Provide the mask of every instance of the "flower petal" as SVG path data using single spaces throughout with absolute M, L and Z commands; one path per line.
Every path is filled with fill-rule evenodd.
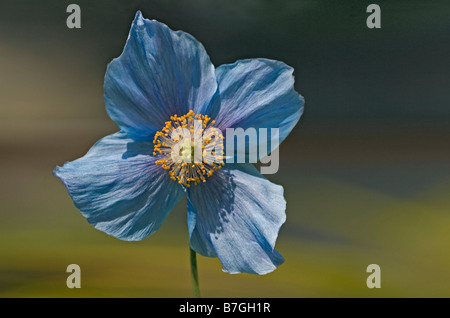
M 166 25 L 157 21 L 144 19 L 140 11 L 138 11 L 131 27 L 130 33 L 122 54 L 108 65 L 105 77 L 104 88 L 104 96 L 107 112 L 120 128 L 135 140 L 150 140 L 155 132 L 162 128 L 171 115 L 183 115 L 191 109 L 198 113 L 204 113 L 207 109 L 217 90 L 217 85 L 214 68 L 202 44 L 189 34 L 181 31 L 174 32 Z
M 265 274 L 271 272 L 285 260 L 274 248 L 275 243 L 280 227 L 286 220 L 285 212 L 286 204 L 283 194 L 283 188 L 268 181 L 250 164 L 230 164 L 215 172 L 206 182 L 192 187 L 187 190 L 188 198 L 188 223 L 191 247 L 200 254 L 211 257 L 218 256 L 225 272 L 234 273 L 244 272 L 248 273 Z
M 123 240 L 140 240 L 150 235 L 158 229 L 174 206 L 183 196 L 184 192 L 178 184 L 169 179 L 168 174 L 159 166 L 155 165 L 155 157 L 150 156 L 153 147 L 151 142 L 136 142 L 131 139 L 122 131 L 99 140 L 89 151 L 85 156 L 55 169 L 54 174 L 62 180 L 75 204 L 85 218 L 99 230 Z
M 282 62 L 266 59 L 248 59 L 238 61 L 233 64 L 222 65 L 216 69 L 216 75 L 219 86 L 221 107 L 216 119 L 216 127 L 220 128 L 225 136 L 227 128 L 241 128 L 245 130 L 250 127 L 268 129 L 267 138 L 258 140 L 258 144 L 264 143 L 269 144 L 269 153 L 279 145 L 271 141 L 270 128 L 279 128 L 279 144 L 284 140 L 299 120 L 303 112 L 304 98 L 294 90 L 294 84 L 293 69 Z

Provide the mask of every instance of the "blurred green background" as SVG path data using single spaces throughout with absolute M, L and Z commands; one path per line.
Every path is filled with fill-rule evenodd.
M 52 173 L 55 166 L 82 156 L 96 140 L 118 130 L 105 112 L 102 86 L 107 63 L 121 53 L 135 12 L 140 9 L 146 18 L 155 19 L 190 33 L 204 44 L 215 66 L 244 58 L 263 57 L 281 60 L 295 68 L 296 89 L 306 98 L 305 113 L 293 132 L 280 147 L 280 172 L 266 177 L 285 188 L 287 221 L 280 231 L 276 247 L 287 261 L 273 273 L 263 276 L 223 274 L 218 259 L 198 257 L 201 291 L 203 297 L 450 297 L 450 61 L 450 3 L 446 1 L 380 1 L 382 29 L 368 29 L 366 8 L 371 1 L 168 0 L 126 1 L 113 0 L 41 1 L 0 0 L 0 297 L 191 297 L 191 289 L 185 200 L 179 204 L 156 234 L 140 242 L 123 242 L 94 229 L 75 208 L 63 185 Z M 66 6 L 74 2 L 81 6 L 82 29 L 67 29 Z M 81 289 L 67 289 L 65 268 L 72 262 L 81 266 Z M 373 262 L 381 267 L 381 289 L 368 289 L 366 267 Z

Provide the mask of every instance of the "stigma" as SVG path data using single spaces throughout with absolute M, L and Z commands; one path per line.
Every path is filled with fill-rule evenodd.
M 183 116 L 174 115 L 170 117 L 170 121 L 166 121 L 164 127 L 156 133 L 153 141 L 154 145 L 154 150 L 153 155 L 160 157 L 155 163 L 168 171 L 171 179 L 187 187 L 204 182 L 217 170 L 221 168 L 224 164 L 224 157 L 223 136 L 220 130 L 212 125 L 216 122 L 206 115 L 196 114 L 191 110 Z

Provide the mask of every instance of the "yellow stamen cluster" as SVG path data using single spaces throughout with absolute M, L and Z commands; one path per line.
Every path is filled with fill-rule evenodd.
M 201 182 L 206 182 L 206 178 L 210 176 L 224 165 L 223 136 L 220 130 L 210 125 L 216 122 L 206 115 L 196 114 L 192 110 L 180 117 L 176 115 L 170 117 L 170 121 L 165 122 L 165 125 L 162 130 L 157 132 L 153 140 L 154 146 L 154 150 L 153 155 L 163 157 L 155 162 L 162 167 L 163 169 L 168 170 L 171 179 L 188 187 L 192 184 L 196 185 Z

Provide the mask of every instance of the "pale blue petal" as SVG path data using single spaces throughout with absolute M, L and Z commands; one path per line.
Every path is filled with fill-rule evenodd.
M 181 31 L 173 31 L 166 25 L 157 21 L 144 19 L 142 14 L 138 11 L 132 25 L 129 36 L 121 56 L 115 59 L 108 65 L 105 77 L 104 90 L 104 95 L 107 112 L 120 128 L 135 140 L 149 140 L 155 132 L 161 129 L 166 121 L 170 120 L 170 116 L 176 114 L 181 116 L 187 113 L 191 109 L 198 113 L 205 113 L 216 93 L 217 87 L 214 68 L 202 44 L 189 34 Z
M 187 190 L 188 198 L 188 223 L 191 247 L 197 252 L 205 256 L 219 257 L 225 272 L 232 273 L 238 273 L 242 272 L 260 274 L 265 274 L 271 272 L 283 263 L 284 259 L 274 248 L 280 227 L 285 221 L 286 202 L 283 196 L 283 188 L 267 180 L 250 164 L 230 164 L 215 172 L 206 182 L 192 187 Z
M 216 75 L 219 86 L 221 107 L 216 119 L 216 127 L 220 128 L 225 136 L 227 128 L 241 128 L 245 129 L 252 127 L 257 129 L 268 128 L 267 140 L 259 139 L 258 144 L 269 143 L 268 150 L 274 150 L 277 145 L 270 141 L 270 128 L 279 128 L 279 144 L 284 140 L 299 120 L 303 112 L 304 99 L 294 88 L 293 68 L 281 62 L 267 59 L 250 59 L 238 61 L 233 64 L 222 65 L 216 69 Z
M 141 240 L 156 231 L 161 225 L 169 213 L 184 195 L 182 188 L 175 182 L 169 179 L 168 173 L 155 164 L 156 157 L 151 156 L 153 146 L 151 142 L 137 142 L 132 140 L 122 131 L 99 140 L 89 151 L 85 156 L 55 169 L 54 174 L 62 180 L 75 204 L 85 218 L 98 229 L 119 239 L 132 241 Z

